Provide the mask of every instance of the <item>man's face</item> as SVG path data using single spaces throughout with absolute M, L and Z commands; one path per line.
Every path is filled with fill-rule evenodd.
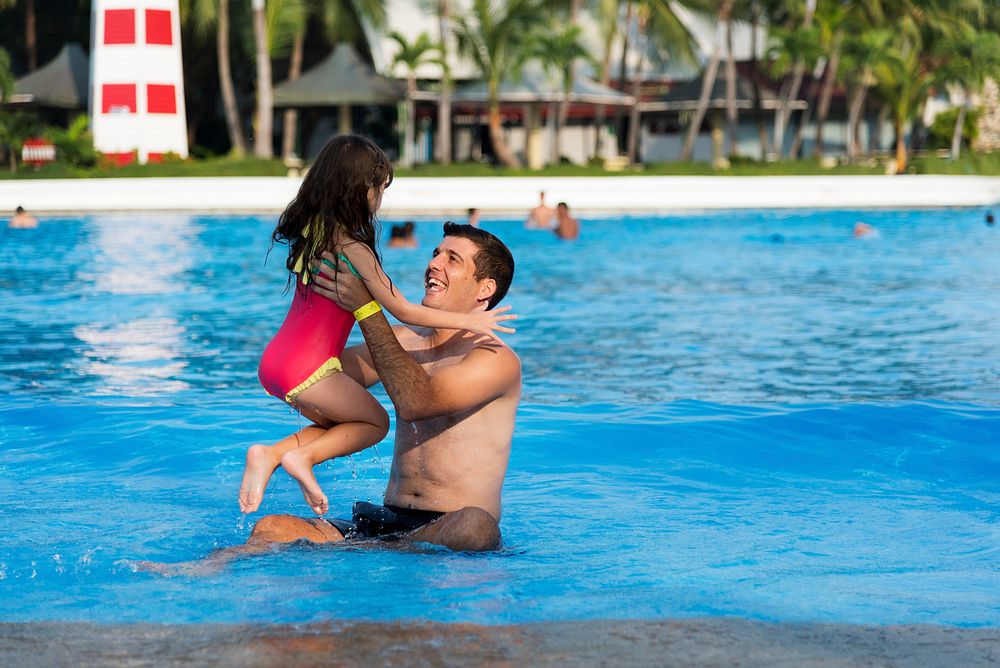
M 489 297 L 487 284 L 489 279 L 478 281 L 474 277 L 476 269 L 473 259 L 479 248 L 470 240 L 462 237 L 446 236 L 435 249 L 425 272 L 425 294 L 421 303 L 428 307 L 457 312 L 468 312 L 485 303 L 479 300 Z

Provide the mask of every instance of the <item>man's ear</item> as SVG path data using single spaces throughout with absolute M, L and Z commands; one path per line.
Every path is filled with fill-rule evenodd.
M 487 278 L 482 280 L 479 285 L 479 290 L 477 298 L 479 302 L 488 302 L 496 292 L 497 285 L 495 279 L 491 278 Z

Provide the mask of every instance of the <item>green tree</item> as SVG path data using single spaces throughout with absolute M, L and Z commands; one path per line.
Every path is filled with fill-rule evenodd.
M 196 33 L 207 34 L 214 26 L 220 94 L 223 102 L 223 111 L 229 137 L 232 156 L 242 158 L 246 152 L 246 145 L 232 75 L 230 39 L 230 0 L 181 0 L 180 7 L 181 20 L 193 24 Z
M 619 80 L 623 88 L 628 77 L 626 67 L 634 43 L 630 40 L 633 21 L 635 25 L 635 49 L 638 53 L 638 60 L 632 74 L 631 93 L 638 103 L 644 67 L 647 60 L 660 63 L 697 62 L 697 48 L 692 35 L 673 9 L 677 5 L 701 11 L 708 0 L 685 0 L 679 3 L 666 0 L 597 0 L 596 15 L 602 46 L 600 65 L 600 82 L 606 86 L 610 85 L 612 49 L 616 39 L 621 37 L 622 47 L 620 59 Z M 626 139 L 625 148 L 631 160 L 635 160 L 638 154 L 637 140 L 639 127 L 638 109 L 634 105 L 630 112 L 629 133 Z M 596 111 L 595 155 L 601 155 L 601 127 L 604 123 L 604 107 L 599 105 Z M 616 125 L 621 129 L 619 118 L 622 107 L 616 107 Z
M 695 143 L 702 123 L 707 112 L 711 91 L 715 84 L 721 57 L 722 44 L 728 23 L 731 21 L 734 6 L 732 0 L 723 0 L 715 3 L 716 7 L 717 35 L 716 43 L 703 75 L 702 84 L 698 102 L 683 143 L 679 160 L 686 161 L 692 159 Z
M 15 172 L 17 168 L 17 156 L 21 149 L 24 140 L 32 135 L 34 131 L 34 116 L 29 116 L 20 111 L 12 111 L 0 105 L 0 146 L 6 149 L 9 161 L 10 171 Z M 5 101 L 15 92 L 15 79 L 10 68 L 10 57 L 6 50 L 0 47 L 0 99 Z
M 817 6 L 816 18 L 820 49 L 827 55 L 818 97 L 815 103 L 816 128 L 814 142 L 814 156 L 818 158 L 822 156 L 823 148 L 823 130 L 828 117 L 834 86 L 837 79 L 841 60 L 847 20 L 851 5 L 842 3 L 838 0 L 820 0 Z M 797 154 L 798 150 L 793 150 L 793 155 Z
M 15 78 L 11 70 L 11 63 L 9 53 L 0 46 L 0 100 L 4 100 L 14 93 L 15 87 Z
M 615 41 L 621 31 L 621 0 L 596 0 L 596 7 L 595 16 L 598 22 L 601 45 L 601 55 L 599 69 L 599 78 L 601 85 L 610 86 L 612 49 Z M 602 130 L 605 123 L 606 109 L 604 105 L 598 105 L 595 110 L 595 134 L 594 155 L 600 157 L 603 152 L 602 139 Z
M 273 85 L 268 33 L 267 9 L 265 0 L 251 0 L 252 20 L 256 69 L 256 105 L 254 129 L 254 155 L 259 158 L 270 159 L 273 155 Z M 272 8 L 276 1 L 272 0 Z
M 438 124 L 437 159 L 444 165 L 450 164 L 452 160 L 452 138 L 451 125 L 452 121 L 451 102 L 452 83 L 450 70 L 448 64 L 448 39 L 452 32 L 450 4 L 449 0 L 431 0 L 435 6 L 438 22 L 441 75 L 440 88 L 440 96 L 438 108 Z
M 26 140 L 38 134 L 40 128 L 40 124 L 36 115 L 30 112 L 22 110 L 13 111 L 4 109 L 0 113 L 0 145 L 5 146 L 7 150 L 10 172 L 16 172 L 18 157 Z
M 37 39 L 37 17 L 35 9 L 35 0 L 23 0 L 19 3 L 18 0 L 0 0 L 0 10 L 7 9 L 13 9 L 19 4 L 23 5 L 24 9 L 25 23 L 25 40 L 28 70 L 32 71 L 38 68 Z
M 941 48 L 944 55 L 942 68 L 938 71 L 941 79 L 958 87 L 963 97 L 963 101 L 958 110 L 951 142 L 951 160 L 960 157 L 963 131 L 966 116 L 970 107 L 971 95 L 975 92 L 981 90 L 987 78 L 1000 79 L 1000 36 L 991 31 L 969 29 L 962 31 L 961 36 L 943 41 Z
M 48 128 L 44 134 L 47 139 L 55 145 L 58 160 L 74 166 L 87 167 L 94 165 L 98 159 L 98 153 L 94 148 L 92 135 L 89 126 L 89 119 L 85 114 L 81 114 L 70 123 L 68 128 L 54 127 Z
M 890 59 L 899 57 L 894 44 L 895 33 L 887 29 L 869 29 L 858 34 L 851 34 L 844 41 L 844 61 L 846 65 L 847 84 L 851 91 L 848 104 L 847 135 L 846 153 L 849 160 L 856 160 L 860 154 L 859 130 L 866 97 L 870 88 L 880 82 L 876 77 L 876 69 L 880 69 L 885 73 L 889 72 L 885 65 Z
M 934 81 L 934 75 L 926 69 L 918 51 L 910 45 L 904 45 L 902 49 L 891 51 L 886 58 L 875 64 L 873 70 L 880 93 L 890 106 L 896 137 L 896 167 L 898 172 L 903 172 L 908 164 L 908 152 L 905 138 L 907 126 L 916 115 Z
M 639 55 L 632 75 L 631 92 L 638 103 L 644 67 L 647 60 L 659 63 L 697 62 L 697 48 L 692 35 L 674 10 L 675 5 L 702 11 L 706 0 L 685 0 L 679 3 L 666 0 L 598 0 L 596 15 L 602 44 L 600 67 L 600 81 L 606 86 L 610 84 L 610 64 L 612 47 L 618 36 L 622 38 L 619 80 L 624 87 L 627 77 L 626 66 L 634 43 L 630 40 L 633 20 L 635 24 L 635 49 Z M 631 160 L 636 160 L 638 153 L 637 141 L 639 126 L 639 117 L 637 107 L 630 109 L 629 133 L 626 139 L 626 149 Z M 604 107 L 597 107 L 595 154 L 600 155 L 600 129 L 604 119 Z M 621 110 L 619 106 L 616 111 L 616 120 Z
M 473 0 L 471 13 L 457 18 L 456 29 L 460 51 L 474 63 L 487 87 L 489 136 L 497 159 L 504 165 L 510 167 L 520 166 L 520 161 L 507 145 L 501 128 L 499 92 L 501 81 L 523 61 L 526 49 L 526 41 L 532 27 L 544 21 L 545 0 Z
M 402 163 L 404 167 L 412 167 L 415 139 L 415 105 L 413 96 L 417 88 L 416 72 L 424 64 L 440 62 L 441 52 L 439 46 L 433 42 L 427 33 L 421 33 L 410 43 L 400 32 L 392 31 L 389 36 L 398 44 L 400 48 L 393 58 L 392 66 L 402 65 L 406 71 L 407 77 L 406 99 L 405 103 L 406 119 L 402 157 Z
M 552 154 L 552 161 L 557 164 L 561 159 L 561 152 L 564 112 L 572 89 L 574 68 L 577 60 L 583 60 L 596 65 L 595 61 L 580 40 L 582 29 L 576 25 L 568 25 L 562 31 L 554 26 L 548 26 L 536 32 L 528 43 L 525 54 L 528 60 L 537 60 L 547 73 L 553 73 L 559 78 L 561 91 L 556 115 L 556 134 Z

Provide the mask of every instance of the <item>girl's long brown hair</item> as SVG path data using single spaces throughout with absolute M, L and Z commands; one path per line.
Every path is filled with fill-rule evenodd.
M 336 226 L 340 225 L 349 237 L 368 246 L 375 255 L 377 261 L 381 262 L 377 247 L 380 231 L 377 218 L 370 208 L 368 197 L 369 189 L 391 184 L 393 177 L 392 166 L 384 152 L 372 141 L 360 135 L 337 135 L 327 142 L 310 168 L 296 196 L 281 215 L 272 236 L 272 243 L 288 243 L 289 249 L 286 266 L 293 274 L 300 258 L 302 271 L 308 271 L 308 262 L 329 248 Z

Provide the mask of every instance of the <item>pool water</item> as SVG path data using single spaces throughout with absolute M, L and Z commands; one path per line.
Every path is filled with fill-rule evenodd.
M 282 246 L 265 262 L 274 217 L 148 215 L 45 219 L 38 229 L 0 231 L 4 262 L 0 268 L 0 502 L 0 621 L 309 622 L 342 619 L 419 619 L 493 624 L 554 620 L 732 615 L 761 620 L 1000 626 L 1000 230 L 983 225 L 983 210 L 917 211 L 730 212 L 584 220 L 581 240 L 567 244 L 508 219 L 483 222 L 511 246 L 519 265 L 508 300 L 520 316 L 517 334 L 507 337 L 523 361 L 524 391 L 504 494 L 504 551 L 492 554 L 407 553 L 302 545 L 233 563 L 214 575 L 164 577 L 134 570 L 136 560 L 185 561 L 244 541 L 262 513 L 310 514 L 294 481 L 278 470 L 259 513 L 244 518 L 235 503 L 246 447 L 276 440 L 304 423 L 258 387 L 255 371 L 259 355 L 287 309 Z M 346 516 L 354 499 L 380 501 L 393 449 L 389 438 L 373 450 L 319 467 L 335 515 Z M 419 298 L 423 267 L 440 235 L 440 220 L 419 219 L 417 250 L 383 250 L 386 270 L 410 299 Z M 859 219 L 879 230 L 876 238 L 853 239 L 850 231 Z

